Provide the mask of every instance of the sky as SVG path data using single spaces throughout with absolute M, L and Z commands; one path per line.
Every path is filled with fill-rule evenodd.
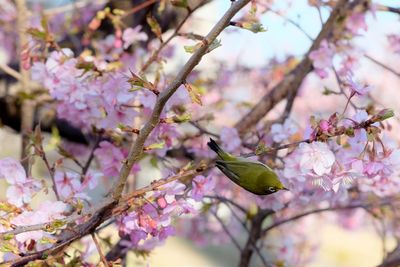
M 215 53 L 216 58 L 243 62 L 249 66 L 259 66 L 264 64 L 269 59 L 275 56 L 279 59 L 282 59 L 289 55 L 301 56 L 307 51 L 311 43 L 307 36 L 294 26 L 286 22 L 280 17 L 274 14 L 269 13 L 262 16 L 261 22 L 267 30 L 266 32 L 255 34 L 249 31 L 241 30 L 236 30 L 233 34 L 231 29 L 221 34 L 222 46 Z M 307 5 L 307 0 L 297 0 L 292 2 L 291 8 L 287 10 L 286 16 L 297 22 L 310 35 L 315 38 L 321 29 L 321 25 L 317 10 Z M 225 0 L 212 1 L 212 3 L 195 15 L 195 20 L 201 21 L 205 24 L 203 33 L 207 32 L 229 7 L 231 1 Z M 399 21 L 397 15 L 386 12 L 378 12 L 377 16 L 379 23 L 374 23 L 368 34 L 374 41 L 376 36 L 380 36 L 384 33 L 396 32 L 400 33 Z M 400 7 L 400 0 L 380 0 L 373 3 L 382 4 L 394 7 Z M 276 9 L 285 10 L 288 1 L 277 1 Z M 374 49 L 378 47 L 382 47 L 382 44 L 375 45 L 374 42 L 367 42 L 363 46 L 369 49 Z M 329 11 L 325 9 L 321 12 L 324 20 L 329 16 Z M 374 19 L 370 13 L 367 18 L 369 22 Z M 210 17 L 210 11 L 215 13 Z

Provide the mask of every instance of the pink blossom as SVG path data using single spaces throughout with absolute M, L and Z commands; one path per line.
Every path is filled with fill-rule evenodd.
M 352 34 L 358 34 L 360 31 L 361 30 L 367 31 L 368 29 L 365 18 L 365 13 L 358 12 L 354 12 L 349 18 L 348 16 L 346 27 Z
M 271 126 L 271 133 L 273 141 L 279 143 L 288 139 L 294 134 L 295 134 L 298 130 L 296 126 L 291 120 L 287 119 L 283 124 L 278 124 L 276 123 Z
M 26 175 L 25 171 L 20 162 L 12 158 L 5 158 L 0 160 L 0 178 L 4 178 L 10 184 L 16 184 L 25 182 L 27 178 Z
M 330 172 L 331 168 L 335 161 L 335 156 L 329 148 L 326 143 L 318 142 L 314 142 L 310 144 L 302 143 L 299 147 L 299 152 L 301 155 L 300 166 L 303 171 L 311 170 L 315 172 L 315 174 L 320 175 L 326 174 Z
M 25 211 L 12 219 L 11 223 L 17 226 L 24 226 L 45 223 L 50 222 L 57 219 L 62 219 L 66 217 L 62 214 L 67 211 L 67 204 L 60 201 L 54 202 L 46 201 L 41 204 L 37 210 L 33 211 Z M 51 237 L 51 235 L 43 231 L 31 231 L 16 235 L 16 240 L 21 244 L 28 244 L 30 240 L 38 241 L 44 236 Z
M 99 148 L 97 148 L 94 154 L 99 160 L 101 165 L 101 169 L 105 176 L 117 176 L 119 172 L 122 163 L 121 163 L 125 158 L 125 156 L 122 150 L 111 143 L 107 141 L 103 141 L 99 143 Z
M 42 186 L 40 182 L 32 179 L 28 179 L 22 183 L 18 183 L 12 184 L 8 187 L 6 194 L 7 199 L 9 203 L 13 204 L 18 207 L 24 206 L 23 205 L 31 202 L 31 199 L 34 194 L 40 190 Z
M 144 32 L 141 32 L 142 27 L 143 26 L 139 25 L 134 28 L 130 28 L 130 27 L 124 30 L 122 37 L 124 44 L 123 46 L 125 50 L 126 49 L 132 44 L 141 41 L 145 41 L 149 38 L 148 37 Z
M 79 174 L 72 172 L 64 172 L 57 170 L 55 173 L 54 177 L 58 194 L 62 197 L 66 199 L 67 198 L 72 197 L 80 190 L 81 186 L 80 178 L 81 178 Z
M 103 174 L 99 172 L 94 172 L 96 171 L 89 170 L 87 174 L 84 177 L 84 179 L 82 185 L 82 189 L 87 187 L 92 190 L 93 189 L 97 186 L 98 183 L 100 178 L 103 177 Z
M 371 86 L 365 85 L 359 84 L 361 83 L 356 83 L 353 79 L 351 75 L 348 75 L 346 82 L 347 87 L 351 90 L 351 94 L 355 94 L 359 96 L 362 96 L 368 94 L 371 89 Z
M 38 191 L 41 187 L 40 182 L 34 180 L 26 177 L 25 171 L 20 162 L 14 159 L 10 158 L 5 158 L 0 161 L 0 178 L 5 178 L 9 185 L 10 185 L 7 189 L 6 195 L 7 199 L 10 203 L 20 207 L 30 202 L 33 194 Z
M 400 54 L 400 34 L 391 34 L 387 36 L 387 37 L 389 44 L 390 48 L 394 51 L 394 53 Z
M 208 193 L 214 188 L 215 184 L 214 180 L 209 176 L 206 177 L 202 175 L 197 175 L 199 176 L 194 177 L 192 181 L 192 188 L 191 195 L 194 200 L 199 201 L 203 198 L 204 195 Z
M 332 59 L 334 55 L 334 50 L 330 47 L 328 42 L 324 39 L 321 43 L 319 48 L 315 50 L 310 53 L 309 58 L 313 61 L 313 65 L 317 73 L 321 78 L 325 78 L 327 75 L 326 69 L 330 68 L 332 65 Z
M 220 138 L 223 144 L 224 148 L 225 149 L 229 152 L 233 152 L 239 148 L 240 148 L 241 144 L 242 143 L 237 130 L 236 128 L 223 127 L 220 133 Z

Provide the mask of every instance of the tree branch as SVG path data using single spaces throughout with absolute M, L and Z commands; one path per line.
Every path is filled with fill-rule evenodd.
M 393 204 L 394 200 L 392 199 L 387 199 L 379 203 L 359 203 L 351 204 L 347 206 L 342 206 L 323 208 L 313 210 L 302 213 L 286 219 L 276 222 L 273 224 L 265 228 L 262 232 L 262 236 L 263 236 L 273 229 L 284 224 L 300 219 L 309 215 L 316 214 L 328 211 L 333 211 L 344 210 L 360 208 L 367 208 L 377 206 L 385 206 Z
M 312 62 L 309 58 L 309 54 L 320 46 L 320 43 L 325 39 L 333 42 L 337 40 L 341 37 L 344 30 L 344 23 L 347 12 L 357 5 L 368 2 L 365 0 L 358 0 L 354 1 L 340 0 L 337 3 L 335 8 L 321 30 L 319 34 L 306 54 L 301 62 L 296 67 L 296 68 L 286 75 L 269 93 L 265 94 L 261 100 L 252 108 L 253 109 L 240 119 L 235 126 L 242 137 L 246 132 L 266 115 L 273 107 L 287 96 L 291 92 L 296 92 L 307 74 L 313 70 Z
M 203 45 L 198 49 L 194 53 L 180 71 L 172 82 L 168 85 L 166 89 L 162 91 L 158 97 L 151 115 L 150 118 L 141 130 L 136 140 L 131 146 L 127 160 L 123 163 L 117 183 L 113 192 L 113 198 L 117 200 L 122 193 L 129 174 L 133 164 L 139 160 L 143 152 L 143 147 L 146 140 L 149 135 L 159 122 L 161 113 L 168 99 L 173 95 L 180 85 L 184 83 L 186 78 L 207 52 L 210 45 L 223 30 L 228 26 L 230 21 L 235 14 L 251 0 L 240 0 L 233 3 L 229 9 L 208 34 L 203 41 Z

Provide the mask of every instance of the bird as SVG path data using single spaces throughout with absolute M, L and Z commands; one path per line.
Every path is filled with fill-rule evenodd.
M 225 151 L 218 145 L 216 141 L 211 138 L 207 144 L 211 150 L 212 150 L 217 154 L 219 159 L 216 160 L 216 167 L 222 171 L 228 178 L 241 187 L 250 192 L 257 195 L 267 195 L 275 193 L 281 190 L 288 190 L 282 183 L 275 172 L 268 166 L 258 161 L 242 157 L 237 157 Z

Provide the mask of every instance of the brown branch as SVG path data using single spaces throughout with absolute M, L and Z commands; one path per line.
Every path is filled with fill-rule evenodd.
M 94 242 L 99 255 L 101 260 L 103 263 L 105 267 L 110 266 L 110 265 L 105 257 L 103 252 L 102 251 L 101 246 L 99 242 L 94 233 L 92 233 L 91 236 Z
M 390 12 L 400 15 L 400 8 L 391 7 L 383 5 L 377 5 L 377 10 L 382 11 Z
M 257 153 L 257 154 L 253 152 L 241 155 L 244 157 L 248 157 L 270 153 L 276 152 L 276 151 L 284 149 L 293 148 L 297 146 L 302 143 L 311 143 L 315 141 L 323 141 L 335 137 L 351 133 L 355 130 L 362 129 L 366 129 L 367 131 L 370 126 L 375 123 L 380 122 L 394 116 L 393 110 L 385 109 L 379 113 L 370 117 L 371 118 L 363 122 L 358 123 L 354 123 L 354 125 L 349 127 L 339 127 L 333 130 L 329 134 L 321 132 L 319 129 L 315 136 L 315 137 L 310 138 L 291 143 L 287 144 L 280 145 L 275 147 L 267 147 L 263 149 L 264 150 Z
M 376 267 L 398 267 L 400 264 L 400 246 L 398 243 L 395 248 L 390 252 L 388 253 L 386 257 L 381 264 Z
M 20 63 L 20 67 L 19 71 L 21 75 L 20 83 L 22 88 L 22 91 L 29 94 L 30 91 L 29 86 L 30 80 L 28 71 L 24 69 L 22 61 L 24 61 L 22 53 L 23 47 L 28 44 L 28 39 L 26 31 L 28 27 L 27 24 L 28 16 L 28 12 L 25 0 L 16 0 L 16 5 L 18 13 L 17 20 L 17 27 L 19 36 L 19 43 Z M 29 158 L 27 157 L 29 153 L 28 146 L 30 141 L 29 139 L 29 135 L 32 131 L 34 118 L 34 111 L 35 105 L 33 101 L 26 98 L 22 103 L 21 110 L 23 115 L 21 119 L 21 127 L 22 141 L 21 154 L 22 164 L 24 168 L 28 173 L 29 162 Z
M 202 0 L 198 5 L 193 8 L 189 9 L 186 15 L 176 28 L 171 36 L 163 42 L 160 45 L 152 54 L 143 65 L 141 68 L 140 73 L 141 73 L 145 72 L 158 57 L 158 56 L 164 47 L 173 39 L 177 36 L 178 36 L 180 30 L 191 15 L 199 8 L 204 5 L 204 3 L 208 2 L 210 0 Z
M 364 209 L 377 206 L 383 206 L 392 205 L 395 200 L 390 198 L 385 200 L 380 203 L 361 203 L 351 204 L 347 206 L 342 206 L 323 208 L 313 210 L 302 213 L 286 219 L 276 222 L 273 224 L 265 228 L 262 232 L 262 237 L 266 234 L 271 230 L 277 228 L 277 227 L 282 225 L 302 218 L 313 214 L 316 214 L 329 211 L 333 211 L 346 210 L 360 208 L 364 208 Z
M 148 0 L 134 7 L 133 8 L 122 15 L 122 18 L 126 17 L 135 13 L 155 3 L 161 0 Z
M 239 0 L 232 4 L 231 6 L 221 19 L 216 24 L 205 38 L 201 47 L 197 49 L 180 71 L 172 82 L 162 91 L 158 97 L 151 115 L 150 118 L 141 130 L 135 141 L 131 146 L 127 160 L 123 163 L 117 183 L 113 192 L 114 199 L 119 199 L 122 193 L 129 174 L 133 164 L 139 160 L 143 152 L 143 147 L 146 140 L 149 135 L 159 122 L 161 113 L 166 103 L 178 88 L 178 87 L 184 83 L 186 78 L 194 68 L 194 67 L 198 65 L 202 58 L 207 52 L 209 46 L 224 29 L 228 26 L 230 21 L 235 14 L 251 0 Z
M 22 75 L 18 72 L 16 71 L 12 68 L 5 64 L 0 64 L 0 69 L 4 71 L 7 74 L 19 81 L 23 80 L 22 79 Z
M 272 214 L 273 213 L 269 210 L 260 210 L 251 220 L 251 226 L 249 235 L 247 240 L 245 246 L 241 252 L 240 259 L 239 267 L 248 267 L 250 263 L 251 258 L 255 250 L 257 252 L 256 244 L 258 239 L 261 237 L 262 225 L 263 222 L 266 217 Z M 263 260 L 264 266 L 271 266 L 271 264 L 269 264 L 265 261 L 263 257 L 260 258 Z
M 387 70 L 395 75 L 399 78 L 400 78 L 400 72 L 399 72 L 392 68 L 377 60 L 366 54 L 364 56 L 371 61 L 381 67 Z
M 340 0 L 322 28 L 319 34 L 306 54 L 301 62 L 276 85 L 271 91 L 264 95 L 260 101 L 253 107 L 253 109 L 240 119 L 235 126 L 241 135 L 242 136 L 259 121 L 278 103 L 287 97 L 290 92 L 296 92 L 307 74 L 313 70 L 312 62 L 309 58 L 309 54 L 320 46 L 321 42 L 325 39 L 334 42 L 340 38 L 344 30 L 344 19 L 349 11 L 355 6 L 369 1 L 364 0 L 349 1 L 345 0 Z

